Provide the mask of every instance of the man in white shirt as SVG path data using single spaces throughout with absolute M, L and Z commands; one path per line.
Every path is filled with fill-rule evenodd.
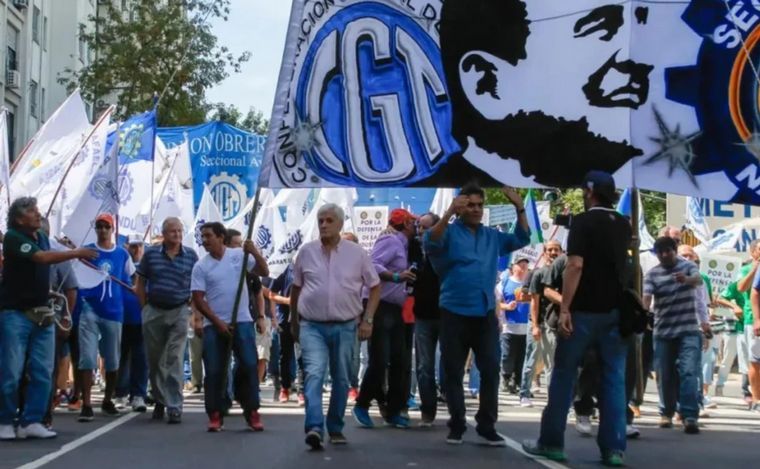
M 233 321 L 233 309 L 243 262 L 248 254 L 247 270 L 253 274 L 265 276 L 269 273 L 266 261 L 249 239 L 245 242 L 242 249 L 226 247 L 224 243 L 226 230 L 220 222 L 205 223 L 201 228 L 202 243 L 209 255 L 197 262 L 192 271 L 191 288 L 194 307 L 205 317 L 203 333 L 203 361 L 206 375 L 204 382 L 206 412 L 209 417 L 208 432 L 222 431 L 223 422 L 221 413 L 224 407 L 225 389 L 224 378 L 229 340 L 233 340 L 232 349 L 235 355 L 235 396 L 242 406 L 245 420 L 252 431 L 262 431 L 263 427 L 258 410 L 260 403 L 254 326 L 249 307 L 248 289 L 243 288 L 237 310 L 237 320 Z M 265 329 L 264 318 L 260 316 L 257 326 L 261 331 Z

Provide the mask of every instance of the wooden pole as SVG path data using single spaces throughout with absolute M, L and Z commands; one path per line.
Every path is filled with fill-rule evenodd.
M 632 238 L 632 250 L 634 287 L 640 298 L 642 294 L 642 273 L 641 266 L 639 226 L 641 213 L 639 189 L 633 188 L 631 191 L 631 208 Z M 642 345 L 641 341 L 635 338 L 636 374 L 636 392 L 639 399 L 643 399 L 644 389 L 643 382 L 643 362 Z

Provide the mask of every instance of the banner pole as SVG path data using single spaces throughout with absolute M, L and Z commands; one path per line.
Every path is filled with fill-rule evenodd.
M 642 294 L 642 275 L 641 262 L 639 226 L 641 214 L 640 197 L 639 189 L 632 187 L 631 195 L 632 250 L 634 289 L 640 298 Z M 644 389 L 643 380 L 643 365 L 642 342 L 637 337 L 635 341 L 636 369 L 636 391 L 638 400 L 643 400 Z
M 232 347 L 234 340 L 235 328 L 237 323 L 238 317 L 237 311 L 242 297 L 243 289 L 247 287 L 246 282 L 246 278 L 248 263 L 248 255 L 243 255 L 241 272 L 238 281 L 238 285 L 235 297 L 230 324 L 230 329 L 232 336 L 227 338 L 227 346 L 226 348 L 223 372 L 222 389 L 227 389 L 227 385 L 229 377 L 229 366 L 231 361 Z M 254 198 L 254 202 L 250 211 L 250 219 L 245 240 L 251 240 L 256 217 L 258 210 L 261 186 L 257 186 Z M 253 319 L 255 324 L 256 318 Z

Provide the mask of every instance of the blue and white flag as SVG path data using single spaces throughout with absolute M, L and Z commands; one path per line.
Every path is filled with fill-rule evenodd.
M 648 230 L 646 223 L 645 214 L 641 200 L 640 192 L 638 196 L 639 218 L 639 246 L 642 251 L 647 251 L 652 249 L 654 245 L 654 239 Z M 618 200 L 617 212 L 626 217 L 631 218 L 632 214 L 632 193 L 631 189 L 625 189 Z
M 694 197 L 686 197 L 686 227 L 691 229 L 697 239 L 703 243 L 707 243 L 713 236 L 702 210 L 702 206 L 699 199 Z
M 202 245 L 201 232 L 201 226 L 206 223 L 211 222 L 223 222 L 222 216 L 214 201 L 213 197 L 210 192 L 207 185 L 204 185 L 202 198 L 192 226 L 186 228 L 183 244 L 194 248 L 199 255 L 203 256 L 208 253 Z

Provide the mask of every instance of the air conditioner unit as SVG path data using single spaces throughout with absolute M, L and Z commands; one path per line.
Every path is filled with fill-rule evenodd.
M 18 9 L 28 8 L 29 1 L 27 0 L 13 0 L 13 5 Z
M 17 70 L 8 70 L 6 74 L 6 87 L 18 89 L 20 87 L 21 79 L 20 72 Z

